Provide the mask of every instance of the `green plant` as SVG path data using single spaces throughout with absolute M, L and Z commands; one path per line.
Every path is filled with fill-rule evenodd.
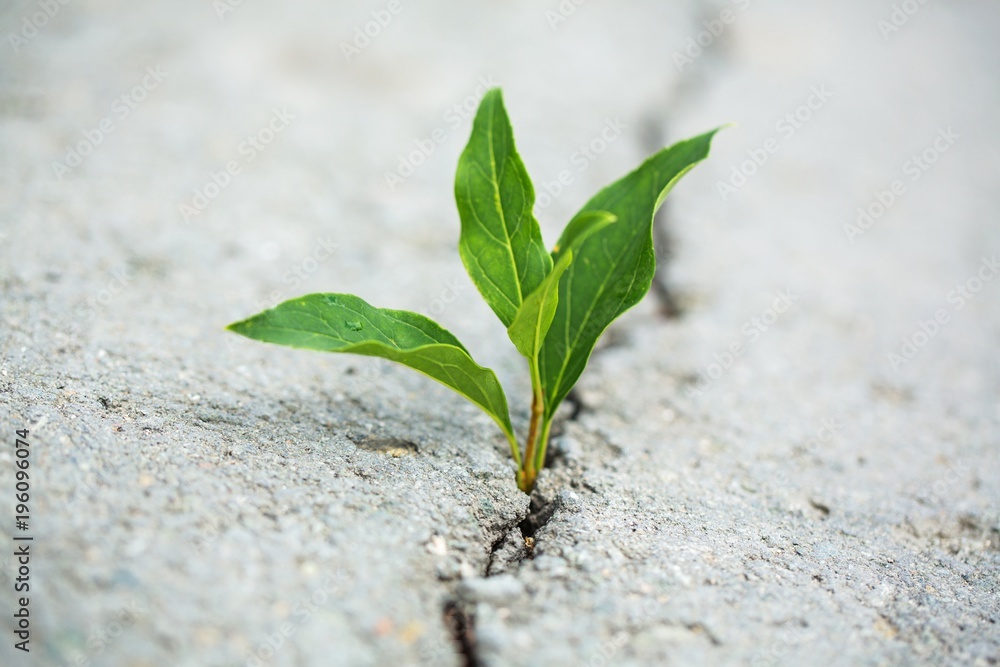
M 581 375 L 600 336 L 615 319 L 639 301 L 649 289 L 655 268 L 652 233 L 653 215 L 673 185 L 708 154 L 715 130 L 663 149 L 646 160 L 639 168 L 596 194 L 568 224 L 551 253 L 545 247 L 534 214 L 534 189 L 517 151 L 499 88 L 487 93 L 478 109 L 469 143 L 460 157 L 454 189 L 461 221 L 460 255 L 472 281 L 506 328 L 517 350 L 527 359 L 533 389 L 529 427 L 522 452 L 511 423 L 506 397 L 493 371 L 479 366 L 455 337 L 429 318 L 412 312 L 375 308 L 356 296 L 343 294 L 313 294 L 286 301 L 257 315 L 230 325 L 227 329 L 253 339 L 300 348 L 381 357 L 407 365 L 453 389 L 491 415 L 507 438 L 518 469 L 517 483 L 529 494 L 544 463 L 550 427 L 556 410 Z

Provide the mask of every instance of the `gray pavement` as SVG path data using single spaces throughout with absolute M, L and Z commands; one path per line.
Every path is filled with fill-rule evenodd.
M 1000 9 L 995 2 L 627 2 L 384 3 L 92 2 L 5 5 L 0 70 L 0 419 L 3 429 L 0 540 L 31 534 L 30 654 L 14 649 L 17 561 L 5 545 L 0 560 L 1 664 L 38 666 L 699 665 L 996 665 L 1000 659 L 1000 282 L 998 221 Z M 577 411 L 567 409 L 532 503 L 516 487 L 505 442 L 489 419 L 429 379 L 375 360 L 308 353 L 239 340 L 221 327 L 279 300 L 312 291 L 351 291 L 378 305 L 416 310 L 439 319 L 506 383 L 519 429 L 526 420 L 526 369 L 460 266 L 451 183 L 478 94 L 502 83 L 522 155 L 540 193 L 538 214 L 549 241 L 593 191 L 629 170 L 659 145 L 732 121 L 710 157 L 673 192 L 661 223 L 671 242 L 661 273 L 682 311 L 668 320 L 652 295 L 612 328 L 579 385 Z M 17 532 L 14 522 L 15 428 L 31 430 L 31 529 Z

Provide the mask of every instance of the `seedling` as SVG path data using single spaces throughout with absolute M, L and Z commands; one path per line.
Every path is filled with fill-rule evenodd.
M 655 269 L 652 228 L 654 214 L 673 185 L 708 154 L 715 130 L 660 150 L 625 177 L 597 193 L 568 224 L 551 252 L 546 249 L 533 210 L 535 199 L 532 183 L 516 150 L 511 126 L 498 88 L 487 93 L 477 111 L 469 143 L 460 157 L 454 190 L 461 222 L 459 254 L 475 286 L 506 328 L 514 347 L 527 359 L 532 387 L 530 422 L 522 450 L 512 426 L 506 396 L 493 371 L 477 364 L 463 345 L 452 334 L 422 314 L 374 307 L 355 295 L 331 293 L 311 294 L 284 302 L 227 328 L 252 339 L 300 348 L 380 357 L 404 364 L 453 389 L 485 411 L 496 422 L 508 440 L 517 469 L 517 484 L 529 494 L 544 463 L 551 424 L 557 409 L 581 375 L 600 336 L 615 319 L 638 302 L 649 290 Z

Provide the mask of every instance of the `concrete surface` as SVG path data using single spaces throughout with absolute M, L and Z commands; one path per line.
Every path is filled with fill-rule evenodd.
M 318 4 L 81 1 L 62 5 L 32 33 L 39 4 L 17 2 L 0 13 L 6 39 L 0 60 L 0 402 L 4 508 L 0 539 L 13 545 L 14 428 L 31 430 L 31 653 L 13 649 L 13 556 L 0 557 L 3 665 L 874 665 L 996 665 L 1000 654 L 1000 356 L 1000 284 L 989 265 L 1000 252 L 997 203 L 1000 8 L 993 2 L 849 2 L 406 3 Z M 431 381 L 385 363 L 263 346 L 224 333 L 222 326 L 284 298 L 312 291 L 352 291 L 379 305 L 416 309 L 440 320 L 504 380 L 521 427 L 527 410 L 525 369 L 461 269 L 450 182 L 471 123 L 462 107 L 485 83 L 502 83 L 522 154 L 541 194 L 566 170 L 573 181 L 538 210 L 549 240 L 582 202 L 658 146 L 731 120 L 711 156 L 672 195 L 663 223 L 672 240 L 665 278 L 684 312 L 665 320 L 652 296 L 616 324 L 579 385 L 578 415 L 568 410 L 533 502 L 517 490 L 503 440 L 487 417 Z M 593 160 L 579 153 L 610 121 L 625 125 Z M 374 13 L 386 23 L 368 43 L 344 49 Z M 430 141 L 412 174 L 399 161 Z

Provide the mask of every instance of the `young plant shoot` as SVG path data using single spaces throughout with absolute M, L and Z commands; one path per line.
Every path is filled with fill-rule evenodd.
M 460 158 L 454 187 L 461 224 L 459 254 L 475 286 L 505 327 L 517 351 L 526 358 L 532 385 L 530 421 L 522 447 L 511 424 L 506 396 L 493 371 L 477 364 L 457 338 L 429 318 L 413 312 L 376 308 L 354 295 L 331 293 L 313 294 L 293 299 L 228 327 L 231 331 L 256 340 L 307 349 L 382 357 L 408 366 L 453 389 L 486 412 L 506 435 L 517 469 L 517 484 L 529 494 L 544 463 L 551 424 L 557 409 L 581 375 L 600 336 L 615 319 L 642 299 L 651 285 L 655 268 L 652 227 L 654 214 L 674 184 L 708 154 L 715 130 L 662 149 L 625 177 L 600 191 L 571 219 L 550 252 L 543 242 L 539 225 L 533 214 L 535 195 L 531 181 L 516 150 L 511 126 L 498 88 L 486 94 L 475 117 L 471 138 Z

